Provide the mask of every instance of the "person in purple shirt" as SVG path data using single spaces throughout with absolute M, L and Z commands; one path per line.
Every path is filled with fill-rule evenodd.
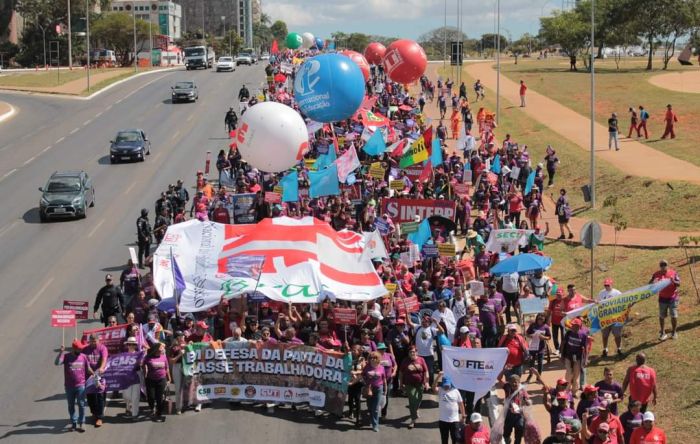
M 499 338 L 498 335 L 498 329 L 499 315 L 503 310 L 503 306 L 498 298 L 489 298 L 487 294 L 483 294 L 477 302 L 477 306 L 479 310 L 479 316 L 482 326 L 482 335 L 483 339 L 482 343 L 484 348 L 490 348 L 495 347 Z
M 589 423 L 598 413 L 598 408 L 600 404 L 600 400 L 598 396 L 598 388 L 590 385 L 583 386 L 582 394 L 581 398 L 578 404 L 576 409 L 577 415 L 581 418 L 583 417 L 583 413 L 588 412 L 589 414 Z
M 367 406 L 371 417 L 371 423 L 372 427 L 375 432 L 379 432 L 380 401 L 386 392 L 387 386 L 387 379 L 385 370 L 381 363 L 381 356 L 377 351 L 370 353 L 368 364 L 363 368 L 362 376 L 366 389 Z
M 546 343 L 552 337 L 550 328 L 545 322 L 545 317 L 544 313 L 538 313 L 534 322 L 530 324 L 526 331 L 526 335 L 529 340 L 529 367 L 531 368 L 536 366 L 538 372 L 541 374 L 543 370 L 543 362 Z M 532 371 L 528 377 L 528 381 L 531 379 Z
M 544 403 L 545 409 L 549 412 L 550 416 L 551 434 L 555 433 L 557 423 L 562 422 L 568 423 L 574 419 L 578 419 L 579 417 L 575 410 L 571 406 L 569 402 L 569 392 L 562 390 L 553 395 L 551 392 L 545 391 L 545 396 Z
M 604 370 L 604 379 L 596 383 L 595 385 L 598 389 L 599 397 L 604 398 L 609 398 L 609 412 L 617 416 L 618 414 L 618 409 L 617 404 L 622 401 L 624 397 L 621 384 L 613 380 L 613 370 L 607 366 Z
M 377 352 L 380 354 L 381 364 L 384 368 L 387 381 L 387 390 L 384 394 L 386 401 L 381 409 L 381 417 L 385 418 L 387 413 L 389 402 L 389 393 L 393 387 L 393 378 L 396 376 L 398 369 L 397 363 L 394 356 L 387 348 L 385 343 L 381 342 L 377 346 Z
M 142 363 L 142 367 L 144 374 L 148 403 L 149 408 L 153 413 L 153 420 L 162 423 L 165 419 L 163 415 L 165 391 L 168 385 L 172 380 L 170 373 L 168 360 L 164 350 L 165 346 L 161 343 L 157 343 L 150 347 Z
M 61 345 L 60 352 L 55 361 L 55 365 L 63 365 L 64 371 L 64 384 L 68 406 L 68 410 L 71 422 L 71 431 L 77 431 L 81 433 L 85 431 L 83 427 L 85 419 L 85 386 L 88 375 L 92 373 L 87 357 L 81 353 L 83 346 L 79 340 L 75 339 L 72 344 L 72 353 L 65 353 L 65 347 Z M 75 412 L 75 405 L 77 401 L 78 407 L 78 413 Z
M 97 334 L 91 334 L 89 338 L 89 345 L 82 350 L 88 361 L 91 373 L 101 375 L 104 371 L 107 362 L 108 354 L 107 348 L 102 344 Z M 87 401 L 95 421 L 94 423 L 95 427 L 101 427 L 103 422 L 103 418 L 106 401 L 106 391 L 87 394 Z
M 642 425 L 643 415 L 641 411 L 642 403 L 639 401 L 634 400 L 629 403 L 627 411 L 620 415 L 619 419 L 623 426 L 625 442 L 629 443 L 633 431 Z
M 580 319 L 577 318 L 571 321 L 571 330 L 567 331 L 563 339 L 561 356 L 564 360 L 567 381 L 571 384 L 572 393 L 576 393 L 580 383 L 581 370 L 583 366 L 583 361 L 588 339 L 588 335 L 581 331 L 582 323 Z

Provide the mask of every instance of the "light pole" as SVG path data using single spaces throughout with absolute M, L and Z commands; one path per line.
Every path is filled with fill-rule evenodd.
M 68 16 L 67 20 L 68 22 L 68 59 L 69 69 L 72 69 L 72 44 L 71 21 L 71 1 L 67 0 Z
M 590 186 L 591 208 L 595 208 L 596 204 L 595 191 L 595 106 L 595 75 L 594 62 L 595 58 L 593 53 L 595 46 L 595 22 L 594 18 L 595 14 L 595 0 L 591 0 L 591 39 L 590 62 L 590 70 L 591 74 L 590 79 L 591 96 L 590 111 L 590 177 Z
M 138 59 L 137 46 L 136 27 L 135 6 L 135 2 L 132 2 L 132 6 L 133 28 L 133 35 L 134 57 L 134 67 L 135 71 L 138 71 Z
M 443 70 L 447 69 L 446 68 L 446 60 L 447 38 L 447 0 L 445 0 L 444 5 L 444 20 L 443 35 L 444 39 L 443 56 Z
M 152 12 L 150 8 L 150 6 L 148 10 L 149 24 L 149 64 L 152 68 L 153 53 L 152 38 Z
M 500 0 L 497 0 L 497 11 L 496 15 L 497 27 L 496 37 L 497 43 L 496 57 L 497 67 L 497 76 L 496 107 L 495 120 L 497 124 L 499 123 L 500 101 L 500 49 L 501 44 L 500 33 Z
M 90 15 L 89 2 L 91 0 L 86 0 L 86 39 L 87 69 L 87 88 L 88 94 L 90 91 L 90 28 L 89 13 Z
M 204 0 L 201 1 L 202 9 L 202 37 L 205 42 L 205 47 L 206 45 L 206 41 L 205 22 L 205 15 Z
M 226 36 L 226 16 L 221 16 L 221 18 L 223 26 L 223 33 L 224 39 Z M 230 42 L 229 44 L 229 56 L 230 54 Z

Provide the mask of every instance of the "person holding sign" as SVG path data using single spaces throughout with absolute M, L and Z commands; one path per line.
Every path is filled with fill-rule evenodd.
M 62 345 L 59 353 L 55 361 L 55 365 L 63 365 L 64 371 L 64 382 L 69 414 L 71 422 L 71 431 L 77 431 L 81 433 L 85 431 L 83 427 L 85 420 L 85 387 L 88 375 L 93 373 L 88 361 L 88 357 L 80 352 L 83 350 L 83 344 L 76 338 L 72 343 L 72 353 L 65 353 L 65 347 Z M 78 411 L 76 416 L 75 407 L 76 402 L 78 406 Z

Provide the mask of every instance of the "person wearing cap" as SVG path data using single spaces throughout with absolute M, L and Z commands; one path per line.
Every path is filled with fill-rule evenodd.
M 643 414 L 641 411 L 641 402 L 632 400 L 628 404 L 628 410 L 619 417 L 624 430 L 623 435 L 626 443 L 630 443 L 632 434 L 634 430 L 642 425 L 643 418 Z
M 543 440 L 541 444 L 563 444 L 567 442 L 567 426 L 565 422 L 558 422 L 554 428 L 551 435 Z
M 609 442 L 612 444 L 624 444 L 623 426 L 618 417 L 609 412 L 609 407 L 610 403 L 604 399 L 598 406 L 598 414 L 594 418 L 592 413 L 586 412 L 582 415 L 583 436 L 589 439 L 593 436 L 598 434 L 601 429 L 607 429 Z M 589 427 L 587 423 L 593 416 Z
M 623 323 L 615 323 L 602 329 L 603 349 L 603 357 L 608 356 L 608 344 L 610 333 L 613 333 L 614 338 L 617 349 L 617 354 L 621 356 L 622 352 L 621 344 Z M 599 292 L 597 299 L 598 304 L 606 300 L 620 295 L 622 293 L 613 287 L 613 279 L 608 277 L 604 279 L 604 289 Z
M 209 326 L 206 322 L 202 320 L 203 321 L 197 321 L 194 326 L 194 330 L 187 339 L 187 343 L 206 342 L 210 342 L 214 340 L 208 331 Z M 268 331 L 269 334 L 269 328 Z
M 424 390 L 428 390 L 430 386 L 429 382 L 430 374 L 428 366 L 423 358 L 417 355 L 417 351 L 415 346 L 411 346 L 408 350 L 408 355 L 402 362 L 400 366 L 400 388 L 406 393 L 410 415 L 410 422 L 407 428 L 411 429 L 415 426 L 415 422 L 418 417 L 418 412 L 422 399 Z
M 164 330 L 162 326 L 158 321 L 158 317 L 155 313 L 151 312 L 147 315 L 147 322 L 141 326 L 144 337 L 149 345 L 160 341 L 162 336 L 163 336 Z M 149 305 L 150 307 L 150 300 Z
M 642 351 L 636 355 L 636 365 L 630 366 L 627 371 L 623 383 L 622 388 L 623 396 L 629 386 L 630 392 L 630 400 L 638 400 L 642 403 L 641 411 L 646 412 L 647 406 L 650 401 L 655 406 L 657 402 L 657 378 L 655 370 L 646 364 L 646 356 Z
M 68 410 L 71 423 L 71 431 L 85 432 L 83 426 L 85 419 L 85 404 L 86 400 L 85 387 L 88 375 L 93 373 L 86 355 L 82 354 L 83 346 L 79 339 L 74 339 L 72 343 L 72 353 L 65 353 L 65 346 L 60 346 L 60 351 L 55 360 L 55 365 L 62 365 L 64 372 L 64 385 L 68 406 Z M 78 406 L 78 410 L 76 414 L 75 408 L 76 402 Z
M 575 410 L 571 406 L 571 393 L 566 388 L 566 381 L 560 379 L 557 383 L 557 387 L 552 390 L 548 390 L 545 386 L 544 395 L 544 406 L 550 416 L 551 434 L 555 434 L 559 423 L 566 423 L 574 419 L 578 419 L 579 417 Z
M 381 417 L 385 419 L 387 412 L 389 403 L 390 393 L 393 387 L 393 379 L 397 376 L 398 368 L 397 362 L 393 354 L 389 352 L 387 347 L 384 342 L 377 343 L 377 352 L 380 357 L 380 364 L 384 367 L 386 378 L 386 386 L 387 388 L 383 395 L 385 399 L 380 401 L 381 413 Z
M 138 376 L 137 382 L 126 388 L 121 391 L 125 403 L 126 411 L 126 415 L 129 416 L 133 420 L 137 418 L 139 414 L 139 406 L 141 389 L 142 377 L 140 370 L 140 363 L 141 355 L 137 353 L 138 345 L 138 341 L 135 337 L 131 336 L 127 338 L 124 344 L 126 349 L 126 352 L 138 357 L 138 359 L 134 360 L 134 366 L 133 370 Z
M 384 368 L 381 364 L 381 356 L 377 351 L 370 353 L 368 363 L 364 368 L 362 374 L 363 379 L 366 389 L 367 407 L 370 415 L 372 428 L 375 432 L 379 432 L 380 407 L 380 403 L 384 395 L 387 391 L 387 376 Z
M 483 424 L 483 419 L 480 413 L 474 412 L 469 417 L 469 424 L 465 427 L 464 434 L 464 444 L 490 444 L 490 432 L 489 427 Z
M 105 326 L 108 326 L 108 321 L 109 316 L 117 316 L 121 317 L 124 312 L 125 303 L 123 294 L 120 288 L 113 284 L 113 279 L 111 274 L 107 274 L 105 277 L 105 285 L 98 291 L 93 309 L 93 316 L 96 320 L 98 317 L 98 312 L 101 308 L 101 319 Z
M 500 339 L 498 343 L 498 347 L 503 347 L 509 349 L 504 371 L 504 375 L 507 379 L 512 375 L 522 376 L 523 367 L 528 355 L 528 345 L 526 340 L 518 331 L 518 326 L 515 324 L 508 324 L 506 327 L 506 332 Z
M 659 324 L 660 328 L 659 337 L 659 341 L 664 341 L 669 337 L 665 330 L 665 319 L 670 313 L 672 329 L 671 338 L 676 340 L 677 336 L 677 327 L 679 299 L 678 288 L 680 285 L 680 278 L 677 272 L 670 268 L 667 260 L 663 259 L 659 262 L 659 270 L 654 273 L 649 283 L 655 283 L 665 279 L 669 279 L 671 283 L 659 291 L 658 299 L 659 307 Z
M 586 351 L 588 340 L 588 334 L 581 332 L 582 322 L 578 317 L 571 321 L 571 329 L 566 332 L 562 341 L 562 348 L 561 355 L 564 360 L 566 371 L 566 378 L 571 385 L 571 391 L 575 394 L 579 387 L 579 381 L 581 372 L 587 352 Z
M 459 424 L 464 422 L 465 418 L 465 410 L 463 400 L 459 390 L 454 387 L 450 377 L 440 372 L 432 386 L 433 392 L 437 394 L 439 413 L 439 427 L 441 439 L 441 444 L 448 444 L 449 439 L 453 444 L 457 444 L 457 432 Z
M 582 418 L 584 413 L 587 411 L 597 414 L 597 410 L 602 400 L 598 396 L 598 388 L 594 386 L 590 385 L 585 385 L 582 389 L 581 398 L 578 403 L 576 410 L 578 417 Z
M 655 425 L 655 415 L 649 411 L 643 414 L 642 421 L 642 426 L 635 429 L 632 433 L 628 444 L 645 444 L 649 443 L 660 444 L 667 444 L 667 439 L 664 430 Z
M 665 139 L 670 135 L 671 139 L 675 139 L 674 124 L 679 121 L 676 114 L 673 110 L 671 104 L 667 104 L 665 116 L 664 115 L 665 127 L 664 132 L 661 139 Z
M 409 326 L 413 331 L 413 340 L 419 357 L 423 358 L 429 370 L 429 384 L 432 385 L 434 381 L 434 372 L 435 360 L 434 356 L 435 350 L 435 345 L 438 334 L 438 329 L 434 319 L 427 315 L 421 318 L 421 325 L 415 325 L 409 315 L 406 319 Z
M 614 141 L 616 151 L 619 151 L 618 126 L 618 121 L 616 113 L 612 113 L 610 118 L 608 120 L 608 124 L 609 140 L 608 144 L 609 146 L 609 150 L 612 149 L 612 145 Z
M 599 390 L 599 395 L 609 401 L 609 411 L 616 416 L 618 413 L 617 404 L 623 400 L 624 396 L 621 384 L 613 380 L 613 369 L 609 367 L 604 367 L 604 379 L 596 383 L 595 385 Z
M 163 352 L 165 345 L 159 342 L 152 345 L 142 363 L 149 409 L 150 410 L 154 421 L 161 422 L 165 421 L 164 412 L 164 407 L 166 387 L 172 381 L 168 359 Z

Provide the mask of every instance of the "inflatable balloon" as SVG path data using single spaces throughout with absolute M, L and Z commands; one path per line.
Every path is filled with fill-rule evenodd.
M 320 38 L 316 37 L 315 42 L 316 49 L 321 50 L 324 48 L 325 44 L 324 40 Z
M 264 172 L 275 173 L 285 171 L 298 163 L 308 149 L 308 135 L 306 125 L 299 113 L 287 106 L 277 102 L 261 102 L 249 108 L 242 116 L 235 140 L 242 157 L 248 164 Z
M 368 81 L 370 77 L 370 68 L 369 64 L 363 55 L 355 51 L 349 50 L 344 50 L 339 53 L 350 58 L 354 62 L 358 65 L 362 72 L 365 81 Z
M 302 36 L 297 33 L 293 32 L 291 32 L 287 35 L 286 40 L 286 46 L 291 49 L 296 49 L 300 47 L 302 45 L 303 41 Z
M 308 59 L 302 64 L 296 74 L 294 84 L 294 97 L 301 111 L 313 120 L 320 122 L 335 122 L 351 117 L 357 110 L 363 101 L 365 92 L 365 84 L 363 75 L 358 65 L 346 56 L 339 54 L 323 54 Z
M 372 64 L 377 65 L 381 64 L 385 54 L 386 50 L 385 46 L 378 42 L 371 42 L 367 47 L 364 52 L 364 56 L 367 61 Z
M 309 49 L 313 46 L 315 45 L 315 38 L 312 33 L 306 32 L 301 35 L 302 39 L 302 45 L 305 49 Z
M 410 40 L 403 39 L 395 41 L 388 47 L 384 56 L 383 63 L 385 71 L 391 80 L 400 83 L 407 84 L 417 80 L 422 76 L 425 71 L 427 64 L 427 57 L 422 47 L 417 43 Z

